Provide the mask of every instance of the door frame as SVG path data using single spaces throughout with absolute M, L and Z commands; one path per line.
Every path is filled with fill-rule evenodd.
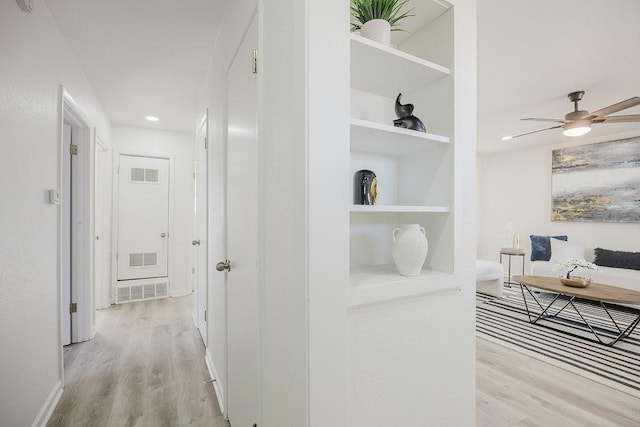
M 94 189 L 95 193 L 94 203 L 95 221 L 95 231 L 96 237 L 94 243 L 95 247 L 94 252 L 95 266 L 94 270 L 95 280 L 95 305 L 96 309 L 104 309 L 109 307 L 112 303 L 110 280 L 110 271 L 111 249 L 109 231 L 110 218 L 112 214 L 112 207 L 110 195 L 110 190 L 106 185 L 111 167 L 111 158 L 109 154 L 111 147 L 103 139 L 96 135 L 95 164 L 95 172 L 96 176 Z M 101 171 L 104 175 L 100 175 Z
M 118 273 L 117 268 L 119 220 L 118 216 L 119 208 L 119 176 L 120 156 L 123 155 L 135 157 L 143 157 L 161 159 L 165 159 L 169 161 L 169 199 L 167 253 L 167 278 L 170 284 L 172 280 L 173 241 L 174 219 L 174 205 L 175 197 L 174 193 L 175 181 L 175 155 L 166 153 L 115 149 L 113 154 L 112 193 L 112 240 L 111 275 L 111 284 L 110 288 L 111 302 L 115 304 L 115 290 L 118 283 Z M 168 296 L 172 296 L 170 286 Z M 126 281 L 141 280 L 146 279 L 132 279 Z
M 193 226 L 194 233 L 193 238 L 201 241 L 197 250 L 198 254 L 192 261 L 192 267 L 197 273 L 196 287 L 192 290 L 195 294 L 195 298 L 193 318 L 195 324 L 198 328 L 206 348 L 208 344 L 209 316 L 208 303 L 208 285 L 209 269 L 207 264 L 208 256 L 208 238 L 209 198 L 208 194 L 209 166 L 209 110 L 205 109 L 203 116 L 198 125 L 195 140 L 194 182 L 196 187 L 194 192 L 195 208 L 196 213 Z M 198 150 L 198 145 L 202 143 L 200 138 L 203 134 L 205 139 L 203 164 L 198 164 L 199 157 Z M 198 202 L 198 193 L 197 189 L 200 185 L 205 188 L 200 192 L 204 197 L 203 201 Z M 198 205 L 204 206 L 204 211 L 198 209 Z M 197 179 L 203 175 L 204 179 Z M 203 259 L 203 264 L 199 261 Z
M 78 285 L 72 291 L 72 301 L 77 303 L 77 314 L 74 321 L 72 316 L 72 343 L 90 340 L 95 332 L 94 300 L 93 296 L 94 290 L 93 272 L 94 268 L 93 250 L 94 218 L 94 160 L 95 128 L 78 104 L 61 84 L 59 90 L 58 137 L 59 145 L 58 170 L 58 188 L 62 188 L 63 178 L 63 150 L 68 149 L 64 144 L 63 127 L 66 122 L 72 126 L 73 141 L 78 145 L 77 167 L 74 173 L 78 178 L 73 189 L 72 209 L 81 220 L 76 225 L 72 243 L 72 273 L 78 277 Z M 62 213 L 60 208 L 58 212 L 58 298 L 58 314 L 60 351 L 62 356 L 62 281 L 61 254 L 63 250 L 62 235 Z M 61 356 L 61 375 L 64 384 L 64 360 Z

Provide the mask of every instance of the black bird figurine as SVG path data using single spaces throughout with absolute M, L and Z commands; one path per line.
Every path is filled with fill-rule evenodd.
M 396 99 L 395 106 L 395 111 L 398 118 L 393 121 L 395 127 L 405 128 L 422 132 L 426 133 L 426 129 L 422 121 L 418 118 L 413 115 L 414 104 L 404 104 L 404 105 L 400 103 L 401 97 L 401 93 L 399 93 Z

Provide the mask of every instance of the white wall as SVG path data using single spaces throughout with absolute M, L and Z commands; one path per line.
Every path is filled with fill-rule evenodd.
M 557 142 L 548 145 L 524 148 L 519 148 L 516 142 L 510 142 L 515 148 L 507 151 L 484 153 L 478 155 L 480 228 L 478 235 L 478 255 L 480 259 L 497 260 L 499 251 L 504 244 L 505 229 L 508 221 L 512 222 L 514 231 L 520 234 L 521 247 L 526 250 L 525 273 L 529 272 L 531 248 L 529 234 L 567 234 L 569 240 L 589 248 L 600 247 L 617 250 L 640 251 L 640 225 L 633 223 L 608 223 L 551 221 L 551 178 L 552 150 L 563 147 L 579 145 L 619 139 L 639 135 L 635 134 L 613 134 L 605 138 L 594 139 L 586 138 L 578 138 L 568 142 L 561 137 L 553 137 Z M 514 258 L 515 265 L 518 273 L 520 268 L 519 259 Z
M 46 203 L 45 190 L 58 188 L 60 175 L 59 140 L 60 127 L 59 85 L 63 85 L 92 121 L 100 138 L 108 143 L 110 139 L 110 123 L 92 91 L 91 86 L 79 68 L 64 39 L 43 2 L 35 2 L 35 11 L 29 15 L 22 13 L 13 1 L 2 1 L 0 7 L 0 132 L 2 136 L 0 162 L 0 194 L 2 198 L 0 214 L 0 339 L 3 343 L 0 349 L 0 417 L 3 425 L 27 425 L 43 421 L 59 396 L 63 372 L 58 308 L 59 304 L 58 262 L 58 222 L 59 208 Z
M 191 274 L 191 242 L 193 235 L 194 189 L 193 170 L 195 129 L 193 134 L 180 132 L 158 130 L 147 128 L 118 125 L 114 125 L 112 132 L 113 147 L 116 153 L 129 154 L 165 155 L 173 157 L 171 176 L 173 180 L 173 200 L 169 200 L 172 213 L 170 220 L 169 274 L 171 295 L 176 296 L 188 294 L 192 291 Z M 114 241 L 114 253 L 117 245 Z

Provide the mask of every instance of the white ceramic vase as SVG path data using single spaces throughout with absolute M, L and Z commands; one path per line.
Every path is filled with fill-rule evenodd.
M 386 46 L 390 46 L 390 36 L 391 30 L 389 22 L 385 20 L 381 19 L 375 19 L 366 22 L 362 25 L 361 30 L 361 36 L 375 41 L 382 44 Z
M 428 249 L 428 241 L 425 234 L 425 229 L 418 224 L 404 224 L 393 230 L 393 241 L 392 256 L 397 269 L 400 275 L 407 276 L 418 276 L 421 271 L 427 255 Z

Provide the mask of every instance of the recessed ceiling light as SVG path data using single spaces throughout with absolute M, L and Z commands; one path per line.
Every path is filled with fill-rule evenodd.
M 158 117 L 148 115 L 148 116 L 144 117 L 149 121 L 156 122 L 159 120 Z
M 503 137 L 502 138 L 503 141 L 509 140 L 513 138 L 513 136 L 505 136 Z

